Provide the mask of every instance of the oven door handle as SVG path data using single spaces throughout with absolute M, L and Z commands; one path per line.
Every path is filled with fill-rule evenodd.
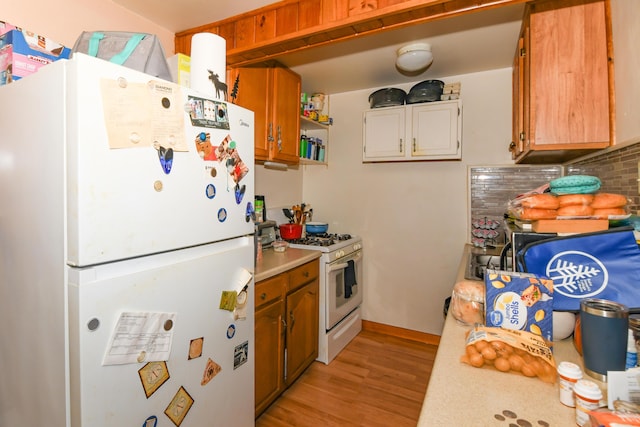
M 348 266 L 348 264 L 346 263 L 341 263 L 339 264 L 338 264 L 330 266 L 329 271 L 330 272 L 346 269 Z

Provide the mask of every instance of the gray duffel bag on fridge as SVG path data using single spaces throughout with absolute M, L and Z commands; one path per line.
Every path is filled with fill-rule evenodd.
M 168 64 L 162 47 L 156 35 L 141 33 L 109 31 L 85 31 L 78 38 L 73 48 L 73 52 L 79 52 L 99 58 L 167 80 L 172 80 Z

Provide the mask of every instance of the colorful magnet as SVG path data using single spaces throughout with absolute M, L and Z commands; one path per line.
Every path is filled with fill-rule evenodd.
M 253 206 L 251 202 L 247 202 L 246 211 L 245 221 L 248 222 L 249 222 L 252 220 L 256 221 L 255 220 L 255 211 Z
M 227 329 L 227 333 L 226 334 L 228 339 L 232 339 L 235 334 L 236 330 L 236 328 L 234 324 L 230 324 Z
M 142 426 L 143 427 L 156 427 L 157 425 L 157 417 L 155 416 L 149 416 L 145 421 Z
M 189 352 L 188 358 L 189 360 L 201 357 L 202 355 L 203 343 L 204 339 L 205 338 L 201 337 L 199 338 L 193 339 L 190 341 Z
M 235 191 L 235 195 L 236 203 L 239 205 L 241 203 L 245 193 L 246 189 L 246 185 L 238 186 L 240 185 L 236 184 Z
M 219 222 L 224 222 L 227 218 L 227 213 L 226 209 L 222 208 L 218 211 L 218 218 Z
M 170 403 L 167 407 L 164 412 L 177 427 L 179 427 L 183 421 L 185 417 L 191 408 L 194 402 L 194 400 L 182 385 Z
M 166 382 L 170 377 L 166 363 L 163 360 L 158 362 L 150 362 L 146 364 L 138 370 L 139 375 L 146 397 L 148 398 Z
M 195 140 L 196 149 L 199 155 L 203 160 L 208 161 L 213 161 L 217 160 L 215 149 L 211 143 L 210 138 L 210 133 L 201 132 L 196 135 Z
M 166 149 L 162 146 L 158 146 L 158 154 L 161 166 L 165 174 L 169 174 L 171 170 L 172 166 L 173 158 L 173 149 L 171 148 Z
M 209 358 L 206 365 L 201 382 L 202 387 L 203 386 L 210 382 L 222 369 L 220 365 L 216 363 L 211 359 Z
M 229 311 L 233 311 L 235 309 L 238 292 L 234 291 L 222 291 L 219 307 L 221 309 Z
M 216 190 L 214 185 L 213 184 L 209 184 L 206 186 L 205 193 L 207 198 L 212 199 L 216 196 Z
M 234 370 L 248 361 L 248 341 L 245 342 L 235 347 L 234 352 Z

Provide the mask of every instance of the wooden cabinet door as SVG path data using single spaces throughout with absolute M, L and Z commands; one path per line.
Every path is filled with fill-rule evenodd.
M 258 417 L 277 397 L 284 390 L 284 342 L 283 338 L 284 332 L 282 326 L 285 303 L 282 298 L 255 311 L 255 416 Z
M 268 69 L 264 68 L 233 68 L 229 73 L 230 78 L 228 80 L 232 88 L 238 78 L 238 91 L 235 103 L 254 112 L 255 140 L 255 156 L 256 160 L 268 160 L 269 156 L 268 124 L 269 103 L 268 99 L 269 93 L 269 88 Z
M 271 74 L 270 119 L 268 126 L 274 140 L 271 146 L 270 159 L 290 164 L 299 164 L 300 114 L 301 77 L 289 69 L 277 67 L 269 69 Z
M 598 144 L 608 146 L 610 140 L 609 129 L 609 106 L 608 61 L 605 9 L 604 1 L 574 0 L 570 1 L 534 3 L 529 19 L 530 29 L 530 47 L 528 52 L 530 64 L 530 114 L 531 124 L 529 137 L 531 148 L 542 149 L 549 146 L 583 144 L 585 148 L 598 148 Z
M 369 110 L 364 113 L 363 134 L 363 161 L 401 160 L 405 158 L 405 151 L 407 142 L 405 138 L 405 106 L 400 107 L 391 107 Z
M 285 322 L 287 326 L 286 339 L 287 352 L 286 385 L 291 385 L 318 356 L 318 315 L 319 311 L 318 279 L 316 278 L 306 285 L 287 295 Z
M 461 106 L 458 101 L 441 101 L 443 102 L 417 104 L 410 107 L 411 115 L 411 131 L 410 149 L 411 157 L 415 159 L 421 158 L 436 159 L 450 159 L 461 158 L 460 135 L 460 122 Z

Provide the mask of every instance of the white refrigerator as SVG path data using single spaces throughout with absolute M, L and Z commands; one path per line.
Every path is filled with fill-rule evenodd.
M 0 273 L 0 426 L 145 427 L 249 426 L 254 424 L 253 272 L 254 128 L 252 112 L 106 61 L 77 54 L 71 60 L 52 63 L 30 76 L 0 88 Z

